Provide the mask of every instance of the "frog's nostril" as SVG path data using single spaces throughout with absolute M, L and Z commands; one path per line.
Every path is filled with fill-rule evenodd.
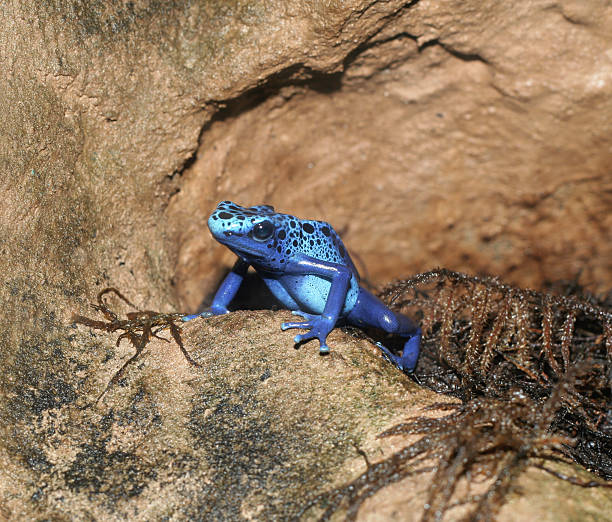
M 227 237 L 233 236 L 231 235 L 233 234 L 232 231 L 224 231 L 224 235 Z

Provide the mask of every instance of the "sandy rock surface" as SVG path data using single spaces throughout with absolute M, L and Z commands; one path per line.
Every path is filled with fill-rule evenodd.
M 84 349 L 90 366 L 99 368 L 88 393 L 70 380 L 54 376 L 51 390 L 22 387 L 22 395 L 5 397 L 2 405 L 13 412 L 0 449 L 2 514 L 8 519 L 158 520 L 168 516 L 174 520 L 250 520 L 291 519 L 316 495 L 340 486 L 367 470 L 361 451 L 374 463 L 416 441 L 415 437 L 376 438 L 383 431 L 415 415 L 441 415 L 424 407 L 449 400 L 421 387 L 387 363 L 372 344 L 336 329 L 329 337 L 332 353 L 322 358 L 313 343 L 294 350 L 290 332 L 280 332 L 279 322 L 293 317 L 287 312 L 238 312 L 215 318 L 194 320 L 183 328 L 182 338 L 188 352 L 201 367 L 190 366 L 175 344 L 154 339 L 120 382 L 95 403 L 96 397 L 133 350 L 125 342 L 116 350 L 107 333 L 91 333 L 84 342 L 80 325 L 63 349 L 58 362 L 71 364 L 81 383 L 89 374 L 75 363 Z M 534 469 L 520 477 L 517 491 L 502 510 L 498 520 L 522 520 L 534 516 L 548 520 L 578 519 L 612 510 L 612 499 L 606 490 L 575 488 Z M 420 520 L 433 474 L 425 473 L 395 483 L 367 501 L 360 512 L 360 520 Z M 322 512 L 312 507 L 303 518 L 314 519 Z M 465 511 L 460 508 L 449 511 L 450 521 Z M 571 504 L 559 503 L 560 498 L 572 498 Z M 479 483 L 470 489 L 478 494 Z
M 594 291 L 608 290 L 612 281 L 612 102 L 612 7 L 607 0 L 490 2 L 449 0 L 316 2 L 137 2 L 85 3 L 63 0 L 52 2 L 12 2 L 0 9 L 0 301 L 3 326 L 0 335 L 0 518 L 155 519 L 167 515 L 204 517 L 226 513 L 253 519 L 291 514 L 314 492 L 343 482 L 362 471 L 364 463 L 352 444 L 356 442 L 374 458 L 392 450 L 374 439 L 384 428 L 436 399 L 384 364 L 369 344 L 336 332 L 330 339 L 340 356 L 321 359 L 311 347 L 293 351 L 290 333 L 278 333 L 279 313 L 241 314 L 188 325 L 184 339 L 205 370 L 190 368 L 176 347 L 157 340 L 96 408 L 87 408 L 132 349 L 111 335 L 70 326 L 72 312 L 95 315 L 88 305 L 102 288 L 115 285 L 142 309 L 193 312 L 214 289 L 233 259 L 206 231 L 207 215 L 219 199 L 232 199 L 244 205 L 266 203 L 299 216 L 328 220 L 341 233 L 363 275 L 376 284 L 437 266 L 496 275 L 523 286 L 540 286 L 546 281 L 577 276 Z M 596 492 L 572 489 L 572 508 L 581 509 Z M 385 496 L 387 506 L 404 499 L 401 484 Z M 364 505 L 364 518 L 384 512 Z M 540 504 L 515 500 L 528 510 Z
M 27 399 L 30 410 L 12 415 L 11 438 L 4 438 L 0 456 L 4 478 L 0 487 L 5 513 L 8 519 L 59 518 L 157 520 L 171 514 L 177 519 L 220 520 L 290 518 L 308 499 L 366 469 L 357 447 L 380 459 L 394 445 L 376 440 L 376 434 L 438 397 L 422 389 L 381 359 L 373 346 L 336 330 L 329 341 L 341 347 L 328 357 L 320 357 L 313 345 L 294 350 L 290 333 L 281 333 L 277 321 L 290 318 L 289 312 L 238 312 L 214 319 L 193 321 L 183 331 L 185 346 L 200 368 L 189 365 L 176 345 L 155 340 L 117 386 L 112 386 L 97 404 L 92 403 L 127 356 L 134 352 L 125 343 L 115 350 L 104 332 L 89 335 L 84 347 L 75 330 L 72 341 L 63 347 L 63 358 L 75 359 L 84 348 L 90 362 L 100 369 L 88 395 L 56 377 L 54 394 L 33 390 Z M 8 397 L 2 406 L 18 409 L 25 397 Z

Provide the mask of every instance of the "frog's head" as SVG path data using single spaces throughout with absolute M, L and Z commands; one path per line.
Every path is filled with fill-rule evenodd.
M 271 270 L 278 270 L 283 268 L 291 254 L 291 248 L 286 247 L 291 236 L 289 230 L 293 229 L 297 231 L 295 223 L 291 227 L 291 220 L 297 221 L 296 217 L 275 213 L 273 206 L 263 205 L 245 208 L 230 201 L 221 201 L 208 220 L 209 229 L 216 240 L 225 245 L 245 261 L 255 266 Z

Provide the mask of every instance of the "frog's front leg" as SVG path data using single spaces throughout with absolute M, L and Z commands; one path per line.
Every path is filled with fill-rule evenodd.
M 247 272 L 249 267 L 248 263 L 239 258 L 234 265 L 232 269 L 225 278 L 219 287 L 213 299 L 211 306 L 204 311 L 198 314 L 189 315 L 182 318 L 183 321 L 188 321 L 197 317 L 209 317 L 215 315 L 221 315 L 229 312 L 228 307 L 231 302 L 234 298 Z
M 334 327 L 344 306 L 352 274 L 348 267 L 341 265 L 305 257 L 287 264 L 285 275 L 314 275 L 332 282 L 322 315 L 311 314 L 298 310 L 292 312 L 306 319 L 304 322 L 286 322 L 281 325 L 282 330 L 297 328 L 310 329 L 308 333 L 296 335 L 293 341 L 297 344 L 315 338 L 320 341 L 320 353 L 324 354 L 329 352 L 329 348 L 326 343 L 327 336 Z
M 420 348 L 421 330 L 411 319 L 404 315 L 392 311 L 379 299 L 361 287 L 356 303 L 346 319 L 348 323 L 360 327 L 371 327 L 381 329 L 385 332 L 407 338 L 402 351 L 401 355 L 395 355 L 388 348 L 377 342 L 378 347 L 382 350 L 386 357 L 400 369 L 404 371 L 412 372 L 416 366 Z

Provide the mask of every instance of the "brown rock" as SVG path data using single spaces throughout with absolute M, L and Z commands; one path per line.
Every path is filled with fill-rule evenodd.
M 185 173 L 183 189 L 171 202 L 168 215 L 176 222 L 180 233 L 177 279 L 179 295 L 192 308 L 216 285 L 220 255 L 227 267 L 231 256 L 212 246 L 204 225 L 211 208 L 220 199 L 233 199 L 244 205 L 267 202 L 288 213 L 330 221 L 340 231 L 374 284 L 439 265 L 472 273 L 491 273 L 524 286 L 539 287 L 546 281 L 580 276 L 580 281 L 598 292 L 610 288 L 612 260 L 610 241 L 612 207 L 610 166 L 612 162 L 611 124 L 612 60 L 610 37 L 602 28 L 612 22 L 611 8 L 604 2 L 590 3 L 587 11 L 574 2 L 556 6 L 544 1 L 502 7 L 492 3 L 422 1 L 390 18 L 380 32 L 358 47 L 344 59 L 343 74 L 320 76 L 302 86 L 293 84 L 268 93 L 266 99 L 245 97 L 231 101 L 203 134 L 196 160 Z M 578 24 L 567 12 L 589 18 Z
M 96 376 L 77 368 L 78 385 L 57 374 L 50 376 L 51 391 L 38 381 L 31 390 L 18 384 L 21 396 L 4 398 L 3 406 L 22 409 L 12 412 L 13 423 L 3 428 L 13 436 L 4 438 L 0 458 L 0 497 L 6 519 L 69 518 L 156 520 L 170 515 L 179 519 L 290 519 L 316 495 L 343 484 L 367 470 L 359 449 L 373 462 L 381 460 L 416 439 L 400 436 L 378 440 L 377 434 L 411 416 L 428 414 L 422 408 L 445 399 L 418 386 L 386 362 L 375 347 L 336 329 L 330 336 L 331 356 L 321 358 L 312 342 L 296 351 L 291 344 L 292 332 L 280 332 L 279 323 L 292 317 L 286 312 L 240 312 L 187 324 L 182 337 L 187 350 L 202 368 L 190 366 L 175 345 L 153 340 L 136 363 L 129 367 L 121 383 L 112 387 L 97 405 L 93 401 L 132 350 L 125 343 L 115 350 L 112 337 L 103 332 L 64 346 L 62 356 L 73 361 L 86 350 L 90 368 L 101 368 Z M 361 520 L 419 520 L 428 492 L 432 474 L 418 474 L 389 487 L 363 505 Z M 518 481 L 528 487 L 501 512 L 499 520 L 519 520 L 547 512 L 568 494 L 568 485 L 534 470 Z M 578 519 L 593 511 L 603 513 L 612 508 L 610 496 L 603 490 L 572 489 L 571 515 Z M 565 507 L 556 519 L 564 521 Z M 307 519 L 319 512 L 309 510 Z
M 152 341 L 135 365 L 129 366 L 122 384 L 113 386 L 97 405 L 92 403 L 132 349 L 125 343 L 114 351 L 110 335 L 95 333 L 88 342 L 63 346 L 63 357 L 73 359 L 85 348 L 92 367 L 100 367 L 98 375 L 77 391 L 71 384 L 54 377 L 56 396 L 43 390 L 19 388 L 32 407 L 20 417 L 13 412 L 12 438 L 3 440 L 0 495 L 8 519 L 28 519 L 35 517 L 70 518 L 77 513 L 88 518 L 150 520 L 172 514 L 182 519 L 286 518 L 298 511 L 310 497 L 364 469 L 364 462 L 355 449 L 356 445 L 377 458 L 394 446 L 375 440 L 377 432 L 439 398 L 433 393 L 420 388 L 382 359 L 376 348 L 363 340 L 352 339 L 338 330 L 329 337 L 334 350 L 330 357 L 321 357 L 311 344 L 295 351 L 291 332 L 280 332 L 279 321 L 291 318 L 288 312 L 239 312 L 207 320 L 197 320 L 184 327 L 184 345 L 202 368 L 191 367 L 174 344 Z M 23 398 L 5 398 L 4 406 L 19 405 Z
M 201 373 L 188 367 L 175 347 L 157 342 L 97 409 L 79 410 L 106 384 L 127 346 L 113 350 L 114 337 L 68 326 L 73 311 L 84 312 L 99 289 L 115 285 L 144 309 L 193 311 L 214 288 L 232 255 L 213 243 L 204 223 L 218 199 L 234 199 L 243 204 L 269 203 L 300 216 L 329 220 L 345 238 L 361 271 L 377 284 L 437 265 L 498 275 L 524 286 L 577 275 L 597 291 L 610 287 L 612 116 L 612 8 L 603 0 L 505 4 L 470 1 L 305 2 L 142 2 L 84 3 L 64 1 L 9 3 L 0 11 L 0 250 L 2 330 L 0 337 L 0 460 L 0 517 L 19 518 L 124 517 L 150 519 L 184 508 L 185 516 L 224 512 L 255 518 L 271 513 L 286 514 L 328 482 L 338 484 L 364 469 L 351 444 L 355 440 L 377 455 L 374 435 L 427 399 L 355 340 L 332 337 L 342 358 L 319 358 L 308 348 L 294 353 L 287 334 L 278 334 L 278 317 L 248 314 L 217 319 L 218 330 L 189 326 L 190 350 L 205 341 L 216 346 Z M 267 435 L 244 447 L 243 430 Z M 221 449 L 229 447 L 240 457 L 234 464 Z M 208 419 L 207 404 L 221 415 Z M 262 382 L 267 365 L 275 370 Z M 290 488 L 281 499 L 279 486 Z M 281 336 L 271 351 L 273 335 Z

